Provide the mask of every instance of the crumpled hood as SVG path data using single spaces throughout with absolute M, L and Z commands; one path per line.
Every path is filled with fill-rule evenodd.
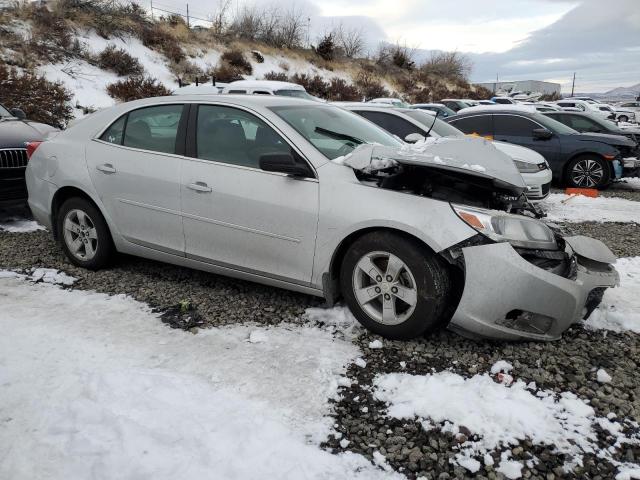
M 45 140 L 49 134 L 58 130 L 45 124 L 10 119 L 0 121 L 0 148 L 24 148 L 25 142 Z
M 448 137 L 434 138 L 430 137 L 425 140 L 412 145 L 405 145 L 399 148 L 368 144 L 361 145 L 340 162 L 356 170 L 367 172 L 384 169 L 394 165 L 394 163 L 407 165 L 422 166 L 443 170 L 461 172 L 471 175 L 494 180 L 498 184 L 523 191 L 526 187 L 525 183 L 510 156 L 500 151 L 490 142 L 482 138 L 464 137 Z
M 635 143 L 626 137 L 622 135 L 595 133 L 580 133 L 578 139 L 588 141 L 595 141 L 605 143 L 610 145 L 619 146 L 624 146 L 631 147 L 635 146 Z

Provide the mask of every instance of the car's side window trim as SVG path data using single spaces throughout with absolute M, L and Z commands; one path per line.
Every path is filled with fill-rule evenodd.
M 259 168 L 251 167 L 207 159 L 197 158 L 197 124 L 199 107 L 206 105 L 231 108 L 242 111 L 254 116 L 263 122 L 283 139 L 307 165 L 314 176 L 304 180 L 317 180 L 317 173 L 315 168 L 309 160 L 302 153 L 299 148 L 295 145 L 276 127 L 272 123 L 257 112 L 239 105 L 223 103 L 207 102 L 200 102 L 198 103 L 192 103 L 189 114 L 189 118 L 186 136 L 186 144 L 185 157 L 195 160 L 236 168 L 252 170 L 267 174 L 273 174 L 283 176 L 288 175 L 275 172 L 268 172 Z

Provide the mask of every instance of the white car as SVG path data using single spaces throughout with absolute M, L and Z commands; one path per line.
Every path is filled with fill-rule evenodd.
M 381 98 L 376 98 L 368 101 L 367 103 L 386 105 L 397 107 L 409 107 L 409 104 L 405 102 L 398 98 L 386 97 L 379 97 Z
M 434 117 L 433 113 L 417 109 L 413 109 L 378 107 L 363 103 L 345 103 L 339 105 L 360 115 L 401 139 L 409 143 L 414 143 L 428 137 L 436 138 L 445 137 L 464 137 L 465 134 L 453 126 Z M 536 203 L 549 196 L 552 173 L 546 160 L 538 153 L 528 148 L 503 142 L 492 142 L 496 148 L 511 157 L 522 176 L 527 186 L 525 194 L 530 201 Z
M 226 94 L 245 94 L 268 95 L 272 95 L 289 97 L 320 101 L 320 99 L 309 94 L 302 85 L 289 82 L 268 80 L 239 80 L 227 84 L 221 93 Z
M 323 297 L 331 304 L 342 297 L 357 319 L 374 333 L 390 338 L 412 338 L 445 326 L 468 335 L 511 340 L 553 340 L 599 305 L 606 288 L 615 286 L 620 279 L 613 265 L 617 257 L 600 241 L 580 236 L 563 237 L 539 220 L 504 211 L 526 186 L 510 158 L 485 140 L 470 137 L 438 138 L 418 152 L 359 116 L 332 105 L 271 95 L 194 95 L 149 98 L 101 110 L 46 142 L 31 146 L 26 175 L 30 207 L 36 219 L 48 228 L 72 264 L 93 270 L 106 267 L 116 251 Z
M 556 105 L 565 110 L 572 111 L 576 111 L 576 110 L 589 113 L 594 113 L 604 118 L 611 119 L 615 118 L 615 114 L 610 106 L 604 104 L 600 104 L 584 100 L 568 99 L 556 101 Z

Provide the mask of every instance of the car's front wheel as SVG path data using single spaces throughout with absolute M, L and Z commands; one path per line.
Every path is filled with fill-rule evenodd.
M 610 183 L 611 173 L 609 163 L 600 157 L 593 155 L 580 156 L 572 160 L 567 167 L 567 183 L 570 187 L 583 188 L 604 188 Z
M 370 331 L 390 339 L 409 339 L 423 334 L 440 326 L 451 288 L 451 283 L 446 266 L 433 254 L 418 242 L 390 232 L 373 232 L 363 236 L 354 242 L 345 254 L 340 275 L 341 291 L 350 309 L 359 322 Z
M 103 216 L 93 204 L 84 198 L 75 197 L 67 200 L 61 206 L 57 216 L 57 230 L 63 250 L 71 262 L 78 266 L 93 270 L 99 269 L 107 265 L 111 258 L 113 251 L 113 245 L 109 231 Z
M 620 122 L 625 122 L 625 123 L 629 121 L 629 120 L 628 116 L 624 115 L 620 115 L 617 120 Z

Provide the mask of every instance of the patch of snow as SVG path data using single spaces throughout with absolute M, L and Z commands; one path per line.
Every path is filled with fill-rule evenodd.
M 68 275 L 67 274 L 56 269 L 44 268 L 37 268 L 32 271 L 29 277 L 32 281 L 39 282 L 69 286 L 76 282 L 77 279 Z
M 480 462 L 474 459 L 469 457 L 467 457 L 460 459 L 457 463 L 457 464 L 466 469 L 471 473 L 475 473 L 479 471 L 481 466 Z
M 522 463 L 517 461 L 511 460 L 502 460 L 499 465 L 496 469 L 496 471 L 503 474 L 506 478 L 514 480 L 519 478 L 522 476 L 521 471 L 523 467 Z
M 603 369 L 601 368 L 597 370 L 596 374 L 596 378 L 599 383 L 609 383 L 612 381 L 612 377 Z
M 469 458 L 483 457 L 486 463 L 488 453 L 513 446 L 526 439 L 540 445 L 553 445 L 556 452 L 567 457 L 567 468 L 581 464 L 583 454 L 590 453 L 619 466 L 612 453 L 624 442 L 640 444 L 640 435 L 636 433 L 628 436 L 622 433 L 622 424 L 598 417 L 592 407 L 569 391 L 557 394 L 549 390 L 530 391 L 525 382 L 518 380 L 510 386 L 494 382 L 489 374 L 479 374 L 467 379 L 452 372 L 445 371 L 423 376 L 398 373 L 379 375 L 374 379 L 374 397 L 388 404 L 388 416 L 400 419 L 420 418 L 426 430 L 436 428 L 456 435 L 462 426 L 478 436 L 479 440 L 467 440 L 459 446 L 460 451 L 454 459 L 459 464 Z M 612 449 L 602 449 L 598 446 L 595 425 L 605 428 L 615 437 Z M 501 469 L 505 475 L 516 474 L 522 466 L 519 462 L 509 463 L 508 456 L 502 456 Z
M 343 439 L 340 441 L 340 445 L 343 449 L 347 448 L 350 443 L 351 442 L 345 439 Z
M 357 366 L 361 368 L 365 368 L 367 364 L 367 362 L 363 359 L 361 357 L 357 357 L 354 362 Z
M 379 349 L 383 348 L 383 343 L 379 340 L 376 339 L 369 343 L 368 345 L 370 349 Z
M 492 375 L 495 375 L 499 373 L 499 372 L 508 373 L 512 370 L 513 370 L 513 365 L 508 362 L 504 360 L 499 360 L 493 364 L 490 371 Z
M 614 480 L 640 480 L 640 467 L 623 467 L 616 476 Z
M 626 177 L 616 182 L 615 181 L 614 185 L 616 189 L 635 190 L 640 190 L 640 177 Z
M 0 212 L 0 231 L 3 231 L 13 233 L 26 233 L 46 229 L 41 225 L 33 220 L 26 219 L 22 217 L 12 215 L 8 215 L 3 212 Z
M 640 294 L 640 257 L 618 258 L 614 265 L 620 276 L 620 287 L 606 289 L 602 302 L 583 323 L 585 328 L 594 330 L 599 329 L 610 330 L 616 332 L 631 331 L 640 334 Z
M 267 341 L 268 340 L 268 336 L 264 330 L 260 329 L 261 330 L 254 330 L 250 332 L 248 340 L 251 343 L 263 343 Z
M 349 309 L 345 306 L 337 306 L 330 308 L 309 308 L 305 310 L 305 315 L 312 324 L 318 324 L 329 329 L 331 332 L 338 333 L 349 339 L 355 338 L 360 332 L 362 328 Z
M 640 223 L 640 209 L 637 202 L 615 197 L 602 197 L 592 198 L 580 195 L 570 195 L 553 193 L 539 204 L 547 214 L 547 220 L 572 223 L 589 221 L 602 222 L 633 222 Z
M 319 328 L 282 325 L 264 330 L 268 341 L 256 344 L 245 341 L 256 326 L 233 326 L 201 331 L 196 335 L 165 327 L 147 306 L 122 295 L 113 296 L 77 290 L 65 290 L 47 283 L 32 283 L 12 273 L 0 272 L 0 316 L 1 414 L 0 443 L 0 478 L 120 478 L 197 479 L 210 477 L 212 471 L 221 478 L 319 478 L 352 479 L 389 478 L 393 475 L 378 469 L 361 456 L 351 453 L 333 455 L 318 446 L 331 430 L 328 399 L 337 395 L 337 381 L 359 352 L 355 346 Z

